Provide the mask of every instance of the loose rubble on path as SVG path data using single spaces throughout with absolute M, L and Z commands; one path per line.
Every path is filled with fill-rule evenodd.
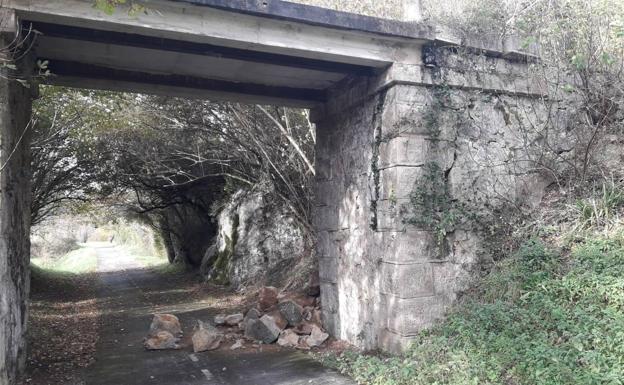
M 262 344 L 276 344 L 281 347 L 308 350 L 321 346 L 329 338 L 329 334 L 322 327 L 320 307 L 320 299 L 317 292 L 311 292 L 307 294 L 281 293 L 274 287 L 264 287 L 259 290 L 256 302 L 244 312 L 218 315 L 211 320 L 196 320 L 191 339 L 192 346 L 194 353 L 215 350 L 225 346 L 231 350 L 243 349 L 247 346 L 258 346 Z M 180 342 L 183 334 L 179 319 L 172 314 L 155 314 L 148 335 L 143 342 L 146 350 L 180 349 L 184 346 Z

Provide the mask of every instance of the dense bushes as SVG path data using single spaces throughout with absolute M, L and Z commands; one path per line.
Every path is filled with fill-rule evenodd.
M 575 245 L 568 257 L 550 250 L 540 241 L 531 241 L 525 244 L 512 259 L 507 260 L 499 270 L 492 273 L 475 293 L 452 313 L 444 324 L 419 336 L 413 346 L 405 356 L 385 359 L 375 356 L 364 356 L 354 353 L 346 353 L 328 361 L 364 384 L 386 385 L 415 384 L 620 384 L 624 381 L 624 233 L 610 237 L 591 238 Z

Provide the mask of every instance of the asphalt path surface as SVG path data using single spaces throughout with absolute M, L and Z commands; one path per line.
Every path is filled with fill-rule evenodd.
M 232 351 L 228 349 L 195 354 L 189 349 L 149 352 L 144 350 L 142 342 L 149 327 L 154 309 L 159 307 L 153 301 L 154 296 L 145 294 L 161 291 L 175 291 L 175 287 L 163 283 L 163 277 L 143 268 L 119 247 L 104 245 L 95 246 L 98 254 L 98 301 L 103 314 L 99 340 L 96 350 L 96 362 L 86 370 L 86 385 L 279 385 L 283 384 L 296 385 L 311 384 L 354 385 L 354 382 L 329 369 L 323 367 L 304 353 L 290 350 L 258 351 Z M 179 308 L 168 302 L 168 308 L 181 319 L 185 332 L 191 333 L 184 325 L 192 323 L 194 318 L 210 315 L 210 309 L 189 309 L 181 295 Z

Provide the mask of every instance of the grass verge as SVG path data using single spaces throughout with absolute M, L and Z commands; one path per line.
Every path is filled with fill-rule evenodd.
M 97 268 L 97 253 L 94 248 L 82 245 L 76 250 L 74 250 L 59 258 L 51 259 L 36 258 L 32 259 L 31 264 L 33 266 L 40 269 L 39 274 L 47 274 L 48 276 L 56 274 L 82 274 L 94 272 Z
M 398 357 L 385 357 L 348 352 L 338 355 L 327 355 L 321 358 L 327 364 L 351 376 L 361 384 L 380 385 L 455 384 L 498 384 L 502 385 L 523 384 L 557 385 L 562 384 L 624 384 L 624 234 L 615 235 L 590 237 L 571 246 L 571 252 L 565 255 L 550 249 L 537 239 L 527 242 L 512 258 L 507 260 L 488 276 L 480 287 L 465 301 L 450 313 L 447 320 L 438 327 L 420 335 L 405 355 Z

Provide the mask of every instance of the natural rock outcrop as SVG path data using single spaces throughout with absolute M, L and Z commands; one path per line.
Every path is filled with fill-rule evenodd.
M 202 262 L 202 272 L 207 279 L 219 284 L 229 284 L 236 289 L 251 284 L 281 284 L 292 278 L 293 266 L 304 266 L 301 279 L 305 283 L 313 265 L 312 247 L 306 247 L 307 234 L 297 223 L 291 213 L 285 206 L 272 202 L 270 194 L 259 192 L 250 192 L 240 191 L 232 196 L 229 203 L 222 209 L 217 218 L 218 230 L 214 246 L 207 249 Z

